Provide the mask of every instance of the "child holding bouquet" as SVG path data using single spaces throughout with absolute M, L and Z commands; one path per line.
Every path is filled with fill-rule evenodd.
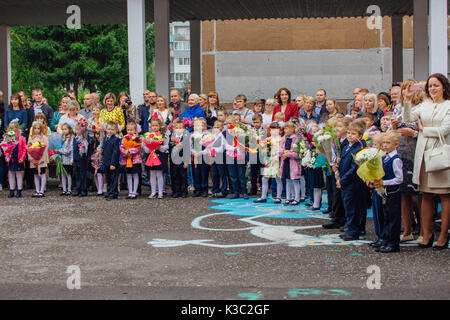
M 336 157 L 335 163 L 332 167 L 333 174 L 335 175 L 335 180 L 339 179 L 340 174 L 338 164 L 339 166 L 341 151 L 349 144 L 346 138 L 348 126 L 352 121 L 352 119 L 345 117 L 337 119 L 336 124 L 336 132 L 337 136 L 336 143 L 333 149 L 333 156 Z M 343 202 L 341 189 L 336 188 L 336 182 L 333 187 L 333 201 L 332 212 L 330 213 L 331 221 L 321 226 L 326 229 L 339 229 L 345 225 L 345 211 Z
M 89 142 L 88 144 L 87 138 L 88 134 L 87 129 L 88 124 L 86 118 L 81 118 L 76 125 L 76 134 L 73 140 L 72 146 L 73 148 L 72 154 L 73 156 L 73 165 L 75 177 L 76 193 L 72 196 L 87 197 L 87 177 L 88 159 L 88 155 L 87 157 Z
M 310 202 L 305 205 L 307 207 L 312 207 L 311 210 L 314 211 L 320 211 L 321 207 L 322 193 L 322 189 L 325 185 L 323 177 L 323 171 L 321 167 L 316 166 L 318 158 L 317 150 L 312 138 L 319 130 L 319 126 L 315 123 L 311 122 L 308 124 L 309 128 L 309 132 L 306 138 L 310 157 L 304 157 L 302 160 L 302 165 L 306 167 L 306 171 L 305 175 L 306 185 L 310 198 Z
M 174 130 L 170 136 L 170 144 L 169 148 L 170 160 L 170 171 L 172 187 L 172 197 L 176 198 L 180 197 L 185 198 L 187 197 L 187 171 L 190 162 L 189 143 L 189 136 L 181 119 L 178 118 L 174 120 L 173 125 Z
M 257 185 L 260 180 L 261 182 L 261 170 L 264 166 L 260 158 L 260 153 L 258 152 L 255 154 L 250 155 L 250 166 L 251 186 L 251 190 L 248 196 L 253 196 L 257 194 Z M 256 138 L 256 144 L 261 139 L 265 139 L 266 134 L 266 130 L 262 127 L 263 119 L 261 114 L 255 114 L 252 119 L 253 121 L 253 134 Z
M 383 161 L 383 169 L 385 173 L 384 177 L 379 180 L 375 180 L 373 183 L 367 182 L 367 185 L 375 188 L 386 187 L 386 200 L 382 203 L 383 221 L 383 226 L 381 232 L 383 237 L 379 244 L 373 246 L 377 252 L 387 253 L 400 252 L 401 212 L 401 199 L 400 186 L 403 181 L 403 173 L 402 162 L 396 150 L 399 144 L 401 136 L 396 131 L 391 131 L 383 135 L 383 149 L 384 153 L 382 157 Z
M 228 183 L 227 178 L 227 172 L 225 162 L 225 148 L 226 142 L 224 134 L 224 123 L 219 120 L 214 121 L 213 133 L 215 136 L 215 140 L 213 146 L 216 154 L 215 159 L 212 165 L 212 178 L 213 182 L 212 191 L 212 198 L 226 198 L 227 194 L 227 187 Z
M 118 129 L 118 124 L 114 122 L 108 122 L 106 126 L 106 135 L 102 142 L 101 146 L 100 151 L 102 155 L 102 165 L 104 165 L 107 184 L 107 193 L 105 197 L 107 201 L 113 200 L 118 198 L 118 187 L 119 167 L 120 145 L 120 139 L 117 135 Z
M 281 199 L 283 185 L 281 177 L 280 164 L 280 146 L 282 142 L 282 139 L 280 135 L 280 127 L 278 122 L 272 122 L 269 127 L 270 129 L 270 137 L 266 138 L 266 147 L 265 166 L 263 172 L 262 183 L 262 187 L 261 198 L 253 201 L 255 203 L 266 203 L 269 185 L 270 178 L 276 179 L 277 197 L 274 201 L 275 204 L 281 204 L 282 200 Z
M 247 191 L 246 166 L 246 152 L 243 146 L 245 142 L 245 135 L 244 124 L 241 124 L 241 118 L 240 114 L 234 114 L 226 132 L 226 150 L 227 157 L 226 162 L 230 177 L 232 188 L 234 193 L 231 199 L 238 199 L 241 193 L 243 194 L 243 198 L 247 200 L 249 197 Z
M 46 172 L 48 160 L 48 146 L 47 129 L 42 122 L 33 122 L 30 132 L 33 134 L 29 139 L 28 144 L 28 158 L 30 162 L 30 169 L 34 176 L 34 181 L 36 192 L 32 197 L 44 197 L 44 195 L 46 184 Z
M 207 127 L 206 121 L 203 117 L 198 119 L 194 120 L 194 131 L 191 137 L 191 152 L 193 156 L 193 174 L 195 191 L 194 193 L 194 197 L 208 197 L 208 182 L 209 174 L 212 162 L 212 155 L 213 149 L 209 148 L 214 143 L 215 139 L 214 135 L 210 134 L 206 131 Z
M 132 122 L 128 122 L 126 126 L 127 134 L 122 140 L 122 142 L 120 145 L 120 151 L 122 155 L 120 165 L 125 166 L 125 170 L 127 178 L 127 184 L 129 192 L 127 199 L 136 199 L 139 183 L 139 177 L 141 174 L 142 163 L 141 150 L 141 139 L 137 134 L 138 128 L 136 123 Z
M 167 171 L 167 156 L 166 152 L 169 148 L 167 139 L 160 133 L 163 125 L 160 119 L 154 118 L 151 121 L 151 132 L 146 134 L 144 137 L 144 143 L 142 147 L 145 152 L 149 154 L 147 161 L 145 165 L 150 172 L 151 194 L 148 198 L 153 200 L 156 196 L 158 192 L 158 199 L 163 199 L 164 179 L 163 171 Z
M 73 140 L 75 123 L 71 120 L 69 120 L 59 125 L 60 129 L 62 133 L 63 140 L 62 149 L 55 149 L 54 152 L 56 154 L 60 154 L 62 159 L 62 164 L 64 168 L 65 172 L 61 173 L 61 183 L 63 191 L 62 190 L 61 196 L 68 196 L 72 194 L 72 184 L 73 162 Z
M 17 183 L 17 190 L 16 197 L 18 198 L 22 197 L 23 182 L 23 178 L 25 167 L 24 162 L 27 154 L 26 141 L 22 134 L 17 121 L 11 121 L 9 124 L 0 146 L 4 155 L 6 164 L 8 165 L 8 174 L 9 188 L 10 192 L 8 197 L 13 198 L 16 190 L 16 181 Z
M 341 155 L 341 159 L 339 163 L 339 168 L 340 178 L 336 183 L 337 188 L 342 190 L 342 194 L 346 216 L 346 233 L 339 235 L 343 240 L 348 241 L 358 240 L 363 231 L 362 218 L 363 213 L 366 209 L 365 199 L 361 197 L 364 187 L 362 180 L 358 177 L 357 172 L 358 167 L 354 159 L 354 155 L 363 149 L 363 145 L 361 141 L 363 135 L 365 131 L 365 124 L 355 119 L 348 127 L 347 134 L 348 145 L 342 149 Z
M 285 123 L 284 130 L 285 135 L 281 144 L 279 154 L 281 158 L 281 177 L 286 180 L 286 200 L 284 205 L 298 206 L 300 202 L 300 188 L 301 166 L 298 153 L 294 151 L 294 145 L 299 138 L 295 133 L 296 129 L 295 124 L 290 121 Z

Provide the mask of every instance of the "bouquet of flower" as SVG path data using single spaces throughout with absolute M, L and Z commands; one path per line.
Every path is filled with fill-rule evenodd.
M 27 150 L 32 159 L 36 161 L 40 161 L 42 158 L 47 147 L 47 146 L 45 143 L 41 142 L 37 141 L 39 142 L 29 143 L 27 149 Z M 40 166 L 38 164 L 38 170 L 40 170 Z
M 384 177 L 385 173 L 383 169 L 382 153 L 383 152 L 375 148 L 365 148 L 353 156 L 356 163 L 359 167 L 357 171 L 358 176 L 365 182 L 368 181 L 373 181 L 382 179 Z M 381 188 L 376 188 L 377 193 L 383 198 L 383 201 L 385 201 L 386 195 L 386 191 L 384 187 L 379 187 Z
M 151 167 L 153 166 L 157 166 L 161 165 L 161 162 L 158 155 L 156 154 L 156 150 L 159 146 L 165 142 L 161 133 L 160 133 L 149 132 L 142 136 L 144 144 L 150 149 L 150 153 L 147 160 L 146 165 L 147 166 Z
M 21 134 L 20 128 L 15 130 L 13 130 L 9 131 L 3 135 L 3 140 L 0 144 L 0 146 L 5 157 L 6 162 L 9 162 L 11 158 L 14 149 L 19 142 L 18 140 Z
M 187 129 L 191 128 L 193 124 L 192 125 L 192 120 L 189 118 L 186 118 L 182 119 L 184 125 L 186 129 Z
M 229 125 L 230 131 L 233 137 L 233 147 L 240 149 L 242 151 L 227 151 L 228 155 L 236 158 L 239 160 L 245 158 L 245 151 L 254 154 L 258 152 L 257 148 L 250 148 L 250 139 L 252 135 L 251 129 L 245 125 Z
M 315 168 L 316 156 L 315 152 L 311 150 L 307 149 L 301 161 L 301 165 L 307 168 Z
M 209 133 L 204 135 L 203 136 L 201 139 L 201 144 L 206 147 L 206 151 L 210 158 L 210 162 L 212 161 L 211 157 L 215 157 L 217 155 L 213 146 L 215 141 L 216 141 L 216 135 L 211 133 Z
M 139 136 L 132 134 L 128 134 L 122 139 L 122 143 L 127 151 L 133 148 L 136 148 L 140 146 L 141 144 L 141 140 Z M 131 168 L 133 167 L 132 158 L 131 156 L 127 156 L 127 160 L 126 165 L 127 168 Z
M 55 149 L 59 150 L 62 148 L 64 140 L 62 136 L 63 135 L 61 135 L 57 133 L 53 133 L 49 138 L 49 143 L 48 147 L 50 158 L 56 162 L 56 173 L 57 177 L 67 174 L 67 173 L 62 163 L 62 159 L 60 154 L 56 153 L 55 155 L 54 151 Z
M 377 127 L 374 126 L 369 129 L 363 134 L 363 138 L 366 142 L 367 146 L 372 147 L 373 145 L 373 136 L 380 133 L 380 131 L 375 128 Z
M 91 162 L 92 166 L 95 170 L 94 175 L 96 175 L 98 171 L 102 166 L 102 156 L 100 152 L 98 151 L 96 151 L 91 157 Z

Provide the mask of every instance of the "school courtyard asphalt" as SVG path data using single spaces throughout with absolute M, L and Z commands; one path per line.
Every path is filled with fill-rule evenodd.
M 254 205 L 248 200 L 223 200 L 212 203 L 210 198 L 147 199 L 148 191 L 136 200 L 126 200 L 126 191 L 122 192 L 119 200 L 109 201 L 92 195 L 84 198 L 60 197 L 54 186 L 43 199 L 31 198 L 32 190 L 25 191 L 22 199 L 7 199 L 7 191 L 0 192 L 0 299 L 80 299 L 225 300 L 229 299 L 244 300 L 367 299 L 450 299 L 450 249 L 439 252 L 429 249 L 421 250 L 412 244 L 402 247 L 400 253 L 384 254 L 374 252 L 365 242 L 373 238 L 372 218 L 367 221 L 367 238 L 354 243 L 342 242 L 337 236 L 339 230 L 324 230 L 319 226 L 327 221 L 323 215 L 307 211 L 304 207 L 284 207 L 271 204 Z

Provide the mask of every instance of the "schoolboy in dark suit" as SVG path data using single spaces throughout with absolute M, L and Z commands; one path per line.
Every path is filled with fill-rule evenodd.
M 120 138 L 115 135 L 118 131 L 118 127 L 116 123 L 108 122 L 106 129 L 106 135 L 104 139 L 101 147 L 103 156 L 102 163 L 105 169 L 105 172 L 107 184 L 107 189 L 106 200 L 112 200 L 118 198 L 118 184 L 119 166 L 120 144 L 121 143 Z
M 358 240 L 364 228 L 362 224 L 362 215 L 365 214 L 366 206 L 365 200 L 361 195 L 365 186 L 362 180 L 358 177 L 357 172 L 358 167 L 353 158 L 353 156 L 363 149 L 363 145 L 361 139 L 365 130 L 365 123 L 357 120 L 355 120 L 348 126 L 347 135 L 348 144 L 342 151 L 339 166 L 340 179 L 336 184 L 337 188 L 341 189 L 346 217 L 346 233 L 340 235 L 340 237 L 346 241 Z
M 190 161 L 190 147 L 189 136 L 182 121 L 178 118 L 173 121 L 174 127 L 174 132 L 170 136 L 169 148 L 170 152 L 170 169 L 172 188 L 172 198 L 178 198 L 180 197 L 187 198 L 187 171 Z

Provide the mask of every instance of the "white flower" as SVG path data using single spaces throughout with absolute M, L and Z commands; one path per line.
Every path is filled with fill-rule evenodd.
M 314 168 L 315 161 L 315 157 L 312 156 L 312 152 L 309 150 L 308 149 L 305 153 L 303 158 L 302 159 L 302 163 L 301 161 L 302 166 L 309 168 Z

